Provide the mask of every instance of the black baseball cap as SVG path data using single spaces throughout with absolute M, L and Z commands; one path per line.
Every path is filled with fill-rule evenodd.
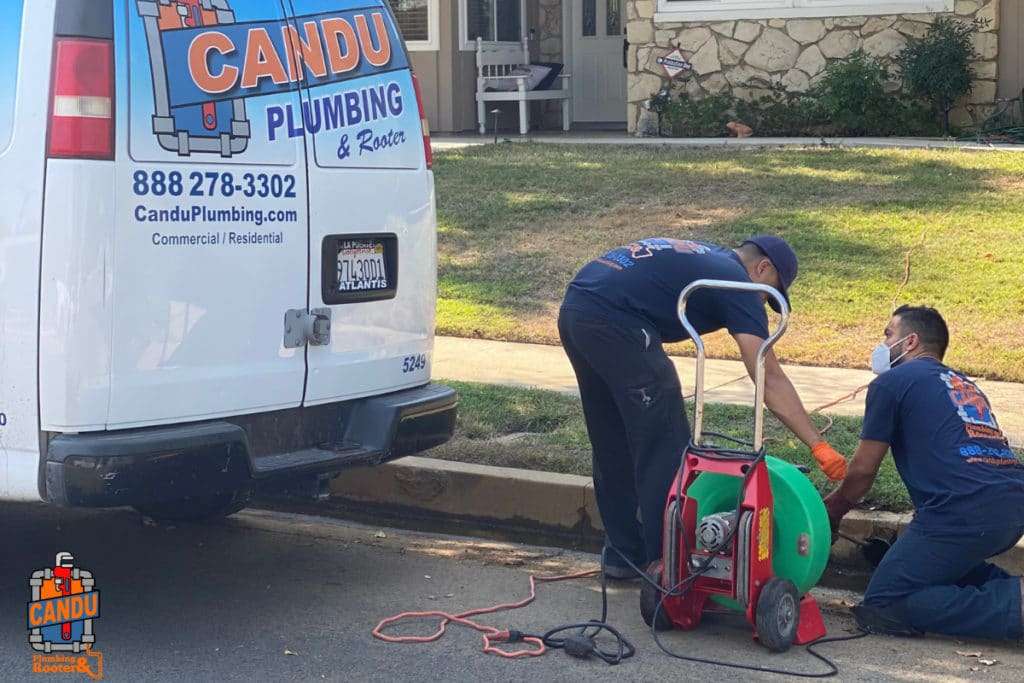
M 798 275 L 798 259 L 796 253 L 784 239 L 773 235 L 757 235 L 745 240 L 743 244 L 752 244 L 758 247 L 766 256 L 778 272 L 781 283 L 780 291 L 789 305 L 790 301 L 788 290 Z M 779 313 L 779 307 L 774 299 L 769 297 L 768 301 L 773 310 Z

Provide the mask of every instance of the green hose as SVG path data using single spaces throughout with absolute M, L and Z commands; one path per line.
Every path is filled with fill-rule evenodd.
M 773 520 L 773 571 L 775 575 L 792 581 L 801 596 L 810 590 L 819 580 L 828 562 L 831 544 L 831 529 L 821 496 L 804 473 L 788 462 L 769 456 L 766 459 L 774 501 Z M 712 473 L 703 473 L 696 479 L 686 493 L 698 502 L 698 521 L 707 515 L 735 510 L 741 478 Z M 735 601 L 716 597 L 716 602 L 735 609 L 742 608 Z

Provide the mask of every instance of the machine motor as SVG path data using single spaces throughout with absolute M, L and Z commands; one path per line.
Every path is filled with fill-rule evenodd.
M 733 536 L 736 525 L 737 516 L 734 512 L 721 512 L 705 516 L 699 523 L 697 533 L 701 546 L 709 552 L 721 552 L 727 549 L 730 545 L 729 541 L 733 540 Z

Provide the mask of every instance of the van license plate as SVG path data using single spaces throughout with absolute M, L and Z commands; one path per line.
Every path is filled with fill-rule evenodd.
M 338 242 L 336 287 L 338 292 L 370 292 L 389 289 L 390 281 L 387 265 L 385 241 L 375 239 L 359 240 L 342 240 Z

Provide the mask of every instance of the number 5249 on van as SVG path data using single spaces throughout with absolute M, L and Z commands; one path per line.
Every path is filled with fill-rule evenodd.
M 324 479 L 350 465 L 376 463 L 429 448 L 451 438 L 457 399 L 452 389 L 429 382 L 436 292 L 436 215 L 428 129 L 401 35 L 385 0 L 8 0 L 0 43 L 0 498 L 80 506 L 131 505 L 157 517 L 200 517 L 238 510 L 257 486 Z

